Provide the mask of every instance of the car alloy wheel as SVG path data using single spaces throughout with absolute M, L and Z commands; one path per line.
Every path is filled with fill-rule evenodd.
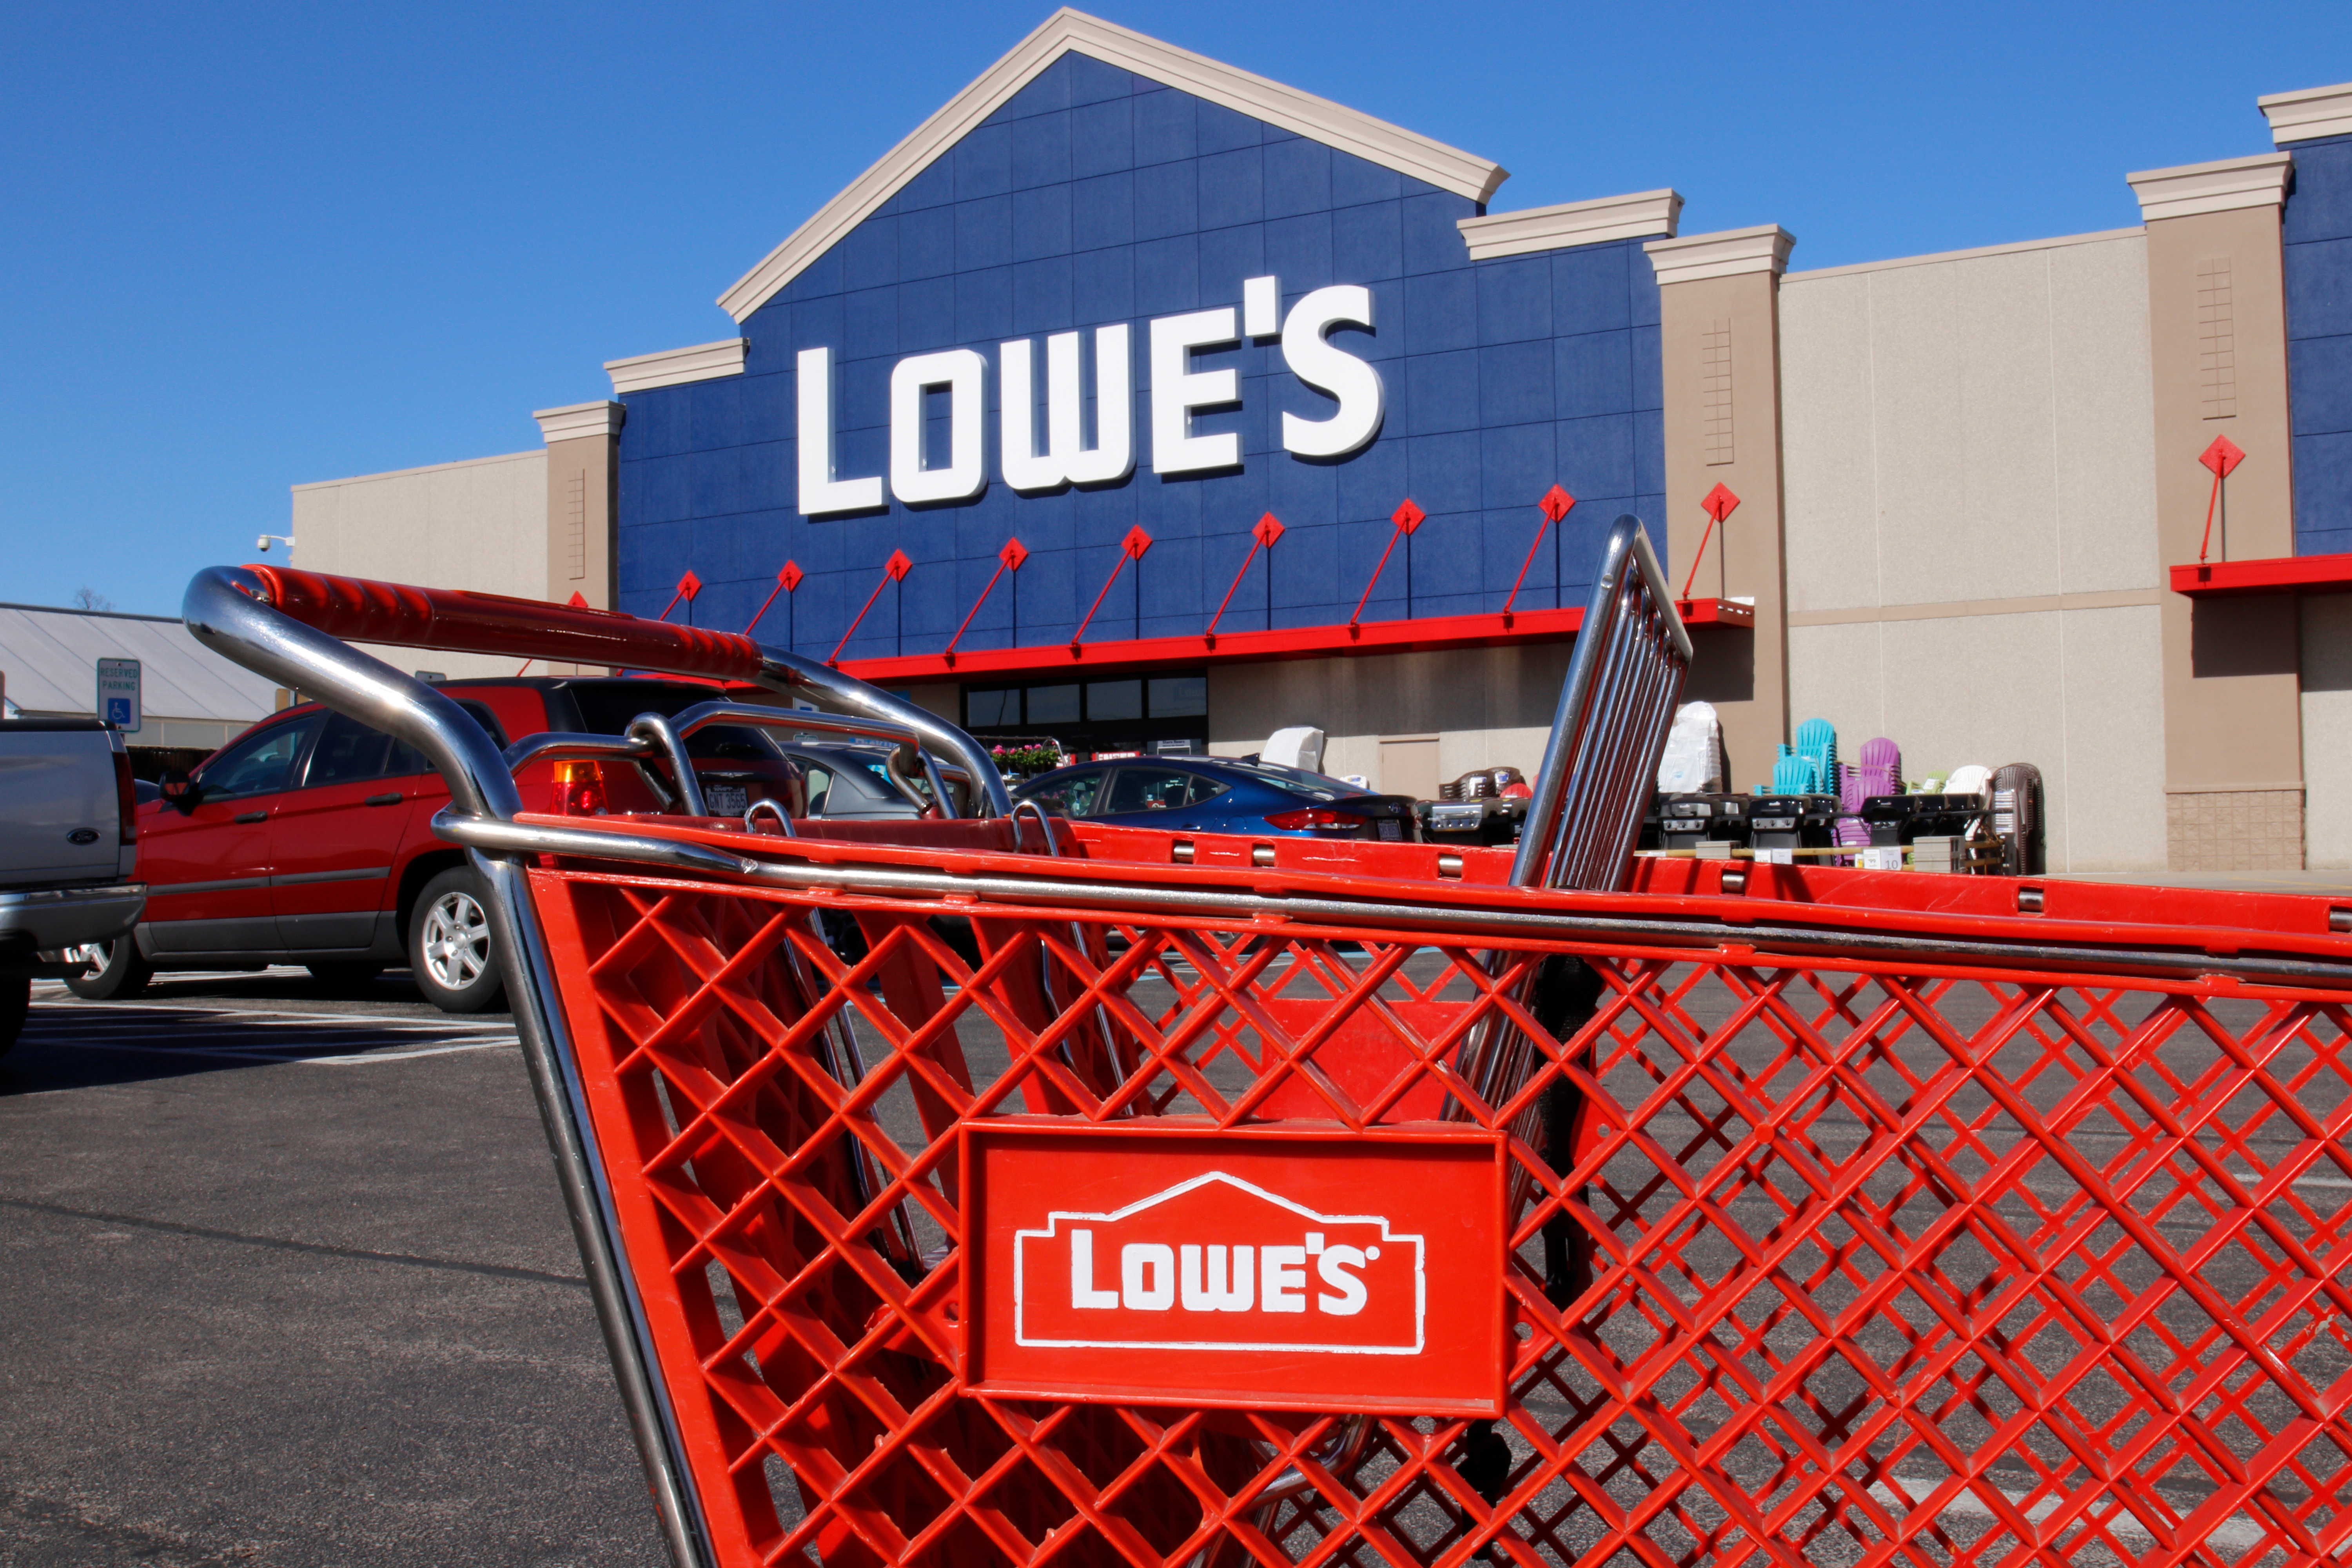
M 475 984 L 490 967 L 490 931 L 484 910 L 472 895 L 461 889 L 450 889 L 435 900 L 425 916 L 422 954 L 435 982 L 450 992 L 462 991 Z

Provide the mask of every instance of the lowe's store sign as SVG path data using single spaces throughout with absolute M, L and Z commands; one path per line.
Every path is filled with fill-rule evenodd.
M 1373 365 L 1327 341 L 1335 326 L 1372 327 L 1372 294 L 1360 285 L 1315 289 L 1283 316 L 1277 278 L 1259 276 L 1244 283 L 1245 326 L 1230 306 L 1158 318 L 1149 325 L 1151 469 L 1160 476 L 1241 468 L 1241 437 L 1234 430 L 1196 435 L 1192 415 L 1241 403 L 1238 369 L 1194 370 L 1195 353 L 1235 347 L 1240 337 L 1279 340 L 1283 360 L 1300 381 L 1335 397 L 1338 410 L 1319 420 L 1281 414 L 1282 448 L 1311 458 L 1345 457 L 1372 441 L 1381 424 L 1384 384 Z M 1094 328 L 1092 384 L 1084 382 L 1082 333 L 1070 331 L 1047 337 L 1045 415 L 1039 418 L 1034 341 L 1026 338 L 998 345 L 999 477 L 1016 492 L 1036 495 L 1071 485 L 1125 481 L 1136 467 L 1129 328 L 1123 322 Z M 964 347 L 901 358 L 889 371 L 889 495 L 908 504 L 971 500 L 986 488 L 987 359 Z M 845 479 L 836 468 L 830 348 L 814 346 L 797 354 L 799 511 L 812 517 L 880 509 L 885 498 L 880 476 Z M 928 405 L 932 392 L 947 393 L 943 436 L 935 439 Z
M 1074 45 L 911 169 L 880 165 L 808 226 L 827 236 L 730 292 L 744 342 L 740 373 L 628 392 L 620 444 L 620 607 L 657 615 L 688 570 L 705 585 L 688 610 L 698 626 L 740 629 L 825 658 L 864 609 L 842 659 L 939 653 L 961 626 L 961 650 L 1066 644 L 1093 605 L 1087 642 L 1198 634 L 1224 603 L 1223 631 L 1344 624 L 1355 610 L 1408 498 L 1427 518 L 1380 574 L 1365 621 L 1496 611 L 1524 568 L 1519 608 L 1580 604 L 1606 524 L 1632 510 L 1664 538 L 1656 286 L 1637 237 L 1474 261 L 1459 221 L 1482 215 L 1478 200 L 1417 177 L 1374 138 L 1307 135 L 1128 68 L 1150 58 L 1143 39 L 1116 67 Z M 1538 500 L 1556 483 L 1578 504 L 1538 545 Z M 1253 552 L 1253 530 L 1268 512 L 1283 524 L 1277 544 Z M 1139 528 L 1150 542 L 1110 584 L 1102 588 Z M 1019 565 L 982 598 L 1013 540 Z

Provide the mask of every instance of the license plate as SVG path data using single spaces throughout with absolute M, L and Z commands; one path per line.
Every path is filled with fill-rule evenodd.
M 749 803 L 746 787 L 725 784 L 704 784 L 703 789 L 704 801 L 709 813 L 713 816 L 739 816 L 747 809 Z
M 1394 818 L 1385 818 L 1377 820 L 1377 836 L 1381 840 L 1401 840 L 1403 837 L 1402 824 Z
M 1430 815 L 1430 825 L 1433 829 L 1442 831 L 1460 831 L 1475 830 L 1482 825 L 1484 805 L 1440 805 L 1433 806 Z

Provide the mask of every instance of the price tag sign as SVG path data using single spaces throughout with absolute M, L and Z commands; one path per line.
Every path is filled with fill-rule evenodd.
M 96 713 L 107 726 L 131 734 L 142 729 L 142 668 L 139 660 L 124 658 L 100 658 L 96 661 Z

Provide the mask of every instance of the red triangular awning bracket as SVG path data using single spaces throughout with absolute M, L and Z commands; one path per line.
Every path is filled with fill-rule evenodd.
M 1016 537 L 1011 536 L 998 552 L 999 566 L 944 648 L 942 658 L 951 668 L 954 663 L 956 645 L 997 583 L 1008 570 L 1017 572 L 1030 554 Z
M 1204 630 L 1203 636 L 1207 647 L 1214 648 L 1216 626 L 1260 549 L 1269 551 L 1269 573 L 1271 569 L 1271 548 L 1286 531 L 1285 527 L 1272 512 L 1268 510 L 1252 528 L 1253 543 L 1218 609 Z
M 1360 624 L 1361 613 L 1399 539 L 1408 537 L 1426 520 L 1426 514 L 1408 496 L 1391 515 L 1393 528 L 1390 540 L 1348 623 L 1351 637 L 1355 635 L 1354 628 Z

